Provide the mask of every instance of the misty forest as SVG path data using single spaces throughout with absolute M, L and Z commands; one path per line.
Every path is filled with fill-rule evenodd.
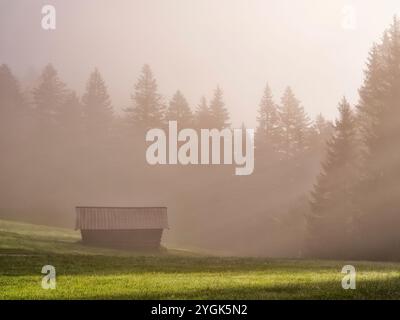
M 275 257 L 400 260 L 400 151 L 400 21 L 396 18 L 370 51 L 357 105 L 350 105 L 344 97 L 337 97 L 338 118 L 332 123 L 320 115 L 313 119 L 308 116 L 294 87 L 289 86 L 279 98 L 266 83 L 264 92 L 260 92 L 260 106 L 243 106 L 243 108 L 258 108 L 257 127 L 255 131 L 255 170 L 251 176 L 234 176 L 234 165 L 203 165 L 193 166 L 149 165 L 146 161 L 146 132 L 151 128 L 165 128 L 170 120 L 177 120 L 179 128 L 210 129 L 234 128 L 230 123 L 229 105 L 225 105 L 223 83 L 216 85 L 213 95 L 201 97 L 196 105 L 190 105 L 179 88 L 169 99 L 158 89 L 157 76 L 146 63 L 129 93 L 132 103 L 117 112 L 108 93 L 107 80 L 103 78 L 100 69 L 95 69 L 88 77 L 85 92 L 79 93 L 70 90 L 60 77 L 54 64 L 46 65 L 36 79 L 30 82 L 19 81 L 5 62 L 0 68 L 0 126 L 1 218 L 73 228 L 75 220 L 74 206 L 83 205 L 118 206 L 167 206 L 171 225 L 163 241 L 164 245 L 199 249 L 222 254 Z

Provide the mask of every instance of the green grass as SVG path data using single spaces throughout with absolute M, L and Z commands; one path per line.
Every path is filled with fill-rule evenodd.
M 0 220 L 0 299 L 400 299 L 400 264 L 388 263 L 288 260 L 202 256 L 198 254 L 177 250 L 165 250 L 159 254 L 147 255 L 82 246 L 79 242 L 80 234 L 74 231 L 19 223 Z M 346 264 L 353 264 L 357 270 L 357 290 L 343 290 L 341 286 L 341 269 Z M 55 266 L 57 274 L 57 290 L 45 290 L 41 288 L 41 267 L 47 264 Z

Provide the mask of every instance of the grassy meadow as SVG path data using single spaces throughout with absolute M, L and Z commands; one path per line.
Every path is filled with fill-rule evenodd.
M 71 230 L 32 225 L 0 220 L 0 299 L 400 299 L 400 264 L 395 263 L 289 260 L 206 256 L 183 250 L 164 250 L 157 254 L 136 254 L 128 252 L 87 247 L 80 244 L 80 233 Z M 357 270 L 357 290 L 343 290 L 341 284 L 342 277 L 341 270 L 345 264 L 353 264 Z M 57 286 L 55 290 L 44 290 L 41 286 L 41 267 L 48 264 L 52 265 L 56 268 L 57 278 Z

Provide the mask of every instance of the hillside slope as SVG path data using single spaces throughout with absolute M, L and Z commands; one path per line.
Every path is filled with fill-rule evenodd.
M 374 299 L 378 298 L 393 299 L 400 299 L 400 264 L 384 263 L 287 260 L 278 260 L 250 258 L 225 258 L 205 256 L 178 250 L 165 250 L 159 254 L 147 255 L 97 248 L 86 247 L 81 244 L 79 233 L 69 230 L 4 221 L 0 221 L 0 299 L 7 299 Z M 342 277 L 341 270 L 345 264 L 353 264 L 357 270 L 357 290 L 343 290 L 341 286 Z M 57 286 L 55 290 L 46 290 L 41 287 L 43 265 L 52 265 L 56 268 Z

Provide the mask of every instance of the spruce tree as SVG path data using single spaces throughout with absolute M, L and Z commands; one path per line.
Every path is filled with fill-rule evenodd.
M 26 128 L 23 128 L 23 121 L 28 112 L 24 102 L 23 96 L 20 90 L 20 87 L 18 82 L 7 65 L 4 64 L 0 66 L 0 141 L 3 142 L 7 141 L 10 143 L 14 143 L 13 138 L 21 133 Z
M 7 65 L 4 64 L 0 66 L 0 111 L 2 116 L 1 118 L 5 117 L 5 113 L 12 112 L 22 107 L 23 101 L 22 94 L 20 90 L 20 87 L 18 82 Z
M 48 64 L 44 69 L 40 77 L 38 87 L 34 88 L 33 93 L 34 104 L 38 115 L 39 115 L 40 119 L 46 122 L 50 122 L 54 121 L 65 98 L 66 88 L 65 84 L 59 79 L 57 72 L 51 64 Z
M 308 146 L 307 143 L 311 122 L 300 103 L 294 94 L 291 88 L 287 87 L 281 99 L 281 105 L 279 106 L 280 126 L 282 133 L 282 138 L 280 142 L 280 151 L 284 156 L 286 158 L 291 158 L 306 151 Z
M 87 132 L 90 138 L 103 137 L 108 134 L 110 131 L 113 119 L 113 111 L 105 83 L 97 67 L 91 74 L 87 82 L 86 91 L 82 97 L 82 103 L 83 115 Z
M 267 83 L 264 92 L 264 94 L 260 102 L 257 119 L 258 125 L 256 132 L 255 139 L 256 148 L 259 150 L 277 151 L 279 147 L 278 145 L 282 134 L 280 126 L 280 121 L 279 114 L 277 106 L 273 100 L 272 93 Z
M 323 115 L 321 113 L 316 116 L 316 118 L 313 127 L 315 129 L 316 133 L 322 136 L 327 135 L 332 131 L 332 125 L 329 121 L 325 119 Z
M 224 128 L 226 128 L 230 126 L 229 121 L 229 115 L 228 111 L 225 107 L 225 104 L 223 100 L 223 93 L 220 87 L 218 86 L 214 92 L 214 94 L 213 98 L 210 103 L 211 128 L 219 129 L 220 130 Z
M 176 120 L 179 128 L 191 128 L 193 125 L 193 115 L 187 101 L 181 92 L 178 90 L 174 95 L 169 104 L 169 107 L 166 114 L 166 120 L 169 121 Z
M 194 120 L 196 129 L 200 130 L 202 129 L 206 129 L 210 128 L 211 124 L 211 113 L 209 107 L 208 107 L 206 98 L 203 96 L 200 101 L 200 102 L 195 111 L 195 118 Z
M 133 103 L 132 108 L 127 109 L 124 111 L 129 112 L 129 119 L 133 122 L 137 129 L 146 130 L 152 128 L 160 127 L 163 125 L 164 115 L 164 106 L 162 102 L 162 98 L 158 91 L 157 81 L 154 77 L 150 66 L 146 64 L 142 67 L 142 72 L 135 86 L 135 93 L 131 96 Z
M 326 142 L 331 138 L 333 133 L 334 127 L 332 123 L 324 118 L 322 114 L 318 114 L 311 129 L 310 146 L 320 157 L 324 154 Z
M 334 128 L 335 130 L 333 138 L 327 143 L 327 151 L 326 158 L 322 165 L 322 169 L 312 193 L 311 208 L 311 214 L 307 217 L 309 238 L 308 245 L 309 254 L 315 257 L 326 258 L 347 258 L 351 247 L 353 220 L 356 213 L 353 194 L 357 176 L 358 168 L 358 158 L 356 134 L 355 118 L 348 102 L 344 97 L 339 106 L 339 118 L 336 122 Z
M 400 137 L 400 21 L 395 17 L 391 26 L 385 33 L 381 43 L 373 47 L 368 61 L 364 84 L 360 90 L 359 119 L 364 145 L 364 170 L 359 189 L 358 201 L 360 210 L 360 249 L 363 258 L 384 259 L 400 259 L 400 238 L 397 227 L 400 223 L 400 199 L 398 195 L 400 191 L 400 154 L 397 150 Z

